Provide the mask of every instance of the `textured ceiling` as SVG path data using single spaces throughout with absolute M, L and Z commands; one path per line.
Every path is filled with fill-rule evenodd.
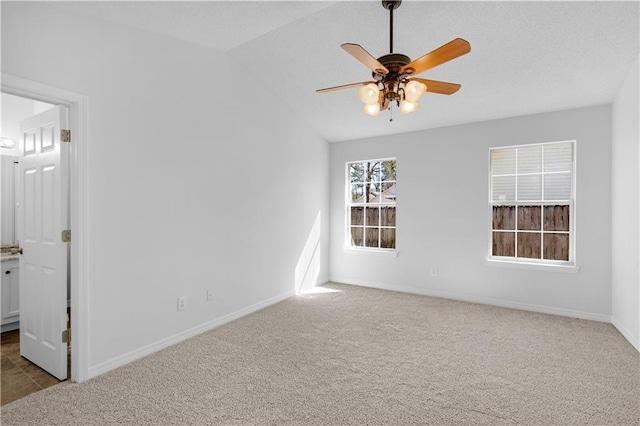
M 330 6 L 336 2 L 312 1 L 164 1 L 108 1 L 95 0 L 87 1 L 51 2 L 55 7 L 76 13 L 141 29 L 224 51 L 226 51 Z
M 374 118 L 363 114 L 356 89 L 324 94 L 315 94 L 315 89 L 371 79 L 370 71 L 340 48 L 341 42 L 359 43 L 376 57 L 389 53 L 389 14 L 378 1 L 330 2 L 291 1 L 233 2 L 84 2 L 52 3 L 55 7 L 142 29 L 225 51 L 254 74 L 272 93 L 297 112 L 328 141 L 338 141 L 572 108 L 611 103 L 639 50 L 639 2 L 521 1 L 509 2 L 405 1 L 394 14 L 394 50 L 414 59 L 457 37 L 467 39 L 472 47 L 471 53 L 423 73 L 419 77 L 463 84 L 460 92 L 450 96 L 428 94 L 420 100 L 421 109 L 404 117 L 394 108 L 392 123 L 387 111 Z

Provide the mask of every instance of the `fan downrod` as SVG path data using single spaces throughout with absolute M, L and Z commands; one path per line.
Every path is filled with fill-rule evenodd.
M 389 53 L 392 54 L 393 52 L 393 11 L 399 7 L 401 3 L 401 0 L 382 0 L 382 6 L 387 10 L 389 10 L 390 14 L 390 20 L 389 24 L 390 30 L 390 44 Z

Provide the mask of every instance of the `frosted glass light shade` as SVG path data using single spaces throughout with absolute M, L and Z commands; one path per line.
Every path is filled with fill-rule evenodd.
M 361 101 L 366 105 L 378 104 L 379 94 L 379 89 L 374 83 L 370 83 L 365 86 L 361 87 L 358 92 L 358 95 Z
M 404 90 L 405 94 L 405 100 L 414 103 L 425 93 L 427 88 L 425 84 L 414 80 L 410 80 L 406 85 Z
M 405 100 L 400 103 L 400 112 L 403 114 L 407 114 L 413 112 L 419 108 L 419 104 L 416 102 L 410 102 L 406 100 Z
M 378 115 L 380 111 L 380 107 L 378 103 L 374 103 L 376 104 L 370 104 L 364 105 L 363 110 L 363 112 L 367 114 L 372 116 L 376 116 Z

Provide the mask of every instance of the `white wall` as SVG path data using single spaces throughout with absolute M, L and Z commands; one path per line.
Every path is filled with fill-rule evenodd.
M 103 372 L 196 328 L 250 307 L 293 294 L 296 269 L 308 238 L 320 214 L 320 261 L 318 281 L 328 279 L 328 144 L 274 97 L 224 53 L 95 20 L 75 17 L 38 3 L 2 3 L 2 72 L 83 94 L 89 97 L 88 219 L 89 299 L 89 375 Z M 188 296 L 188 309 L 177 312 L 177 297 Z M 206 302 L 206 289 L 213 289 L 214 301 Z
M 638 350 L 640 350 L 640 277 L 639 270 L 640 252 L 639 248 L 640 234 L 640 213 L 639 209 L 640 185 L 640 178 L 638 170 L 640 166 L 639 82 L 640 76 L 637 57 L 635 62 L 621 87 L 612 107 L 612 313 L 613 323 Z
M 481 302 L 605 321 L 610 321 L 611 309 L 611 194 L 611 106 L 598 106 L 588 108 L 491 121 L 335 144 L 331 144 L 331 245 L 330 280 Z M 489 227 L 488 191 L 489 147 L 577 139 L 576 260 L 580 270 L 577 274 L 487 266 Z M 398 197 L 397 206 L 397 258 L 347 253 L 343 250 L 345 203 L 344 189 L 345 161 L 397 156 Z M 429 120 L 417 113 L 396 120 L 415 119 Z M 437 268 L 439 274 L 435 278 L 429 273 L 432 266 Z

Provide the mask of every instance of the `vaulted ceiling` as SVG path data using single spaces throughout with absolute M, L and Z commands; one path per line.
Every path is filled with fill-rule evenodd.
M 358 43 L 376 57 L 389 53 L 389 14 L 378 1 L 313 1 L 103 2 L 92 1 L 55 3 L 49 5 L 78 14 L 134 27 L 201 45 L 225 52 L 247 69 L 274 96 L 294 110 L 326 139 L 332 142 L 587 106 L 611 103 L 639 51 L 639 5 L 638 1 L 614 2 L 549 1 L 479 2 L 405 0 L 394 14 L 394 50 L 414 59 L 457 37 L 466 39 L 472 46 L 471 53 L 423 73 L 420 77 L 463 84 L 460 92 L 450 96 L 428 94 L 420 100 L 421 108 L 412 114 L 402 115 L 394 108 L 392 122 L 388 111 L 373 118 L 362 113 L 356 89 L 324 94 L 314 92 L 319 88 L 370 80 L 371 72 L 339 47 L 344 42 Z

